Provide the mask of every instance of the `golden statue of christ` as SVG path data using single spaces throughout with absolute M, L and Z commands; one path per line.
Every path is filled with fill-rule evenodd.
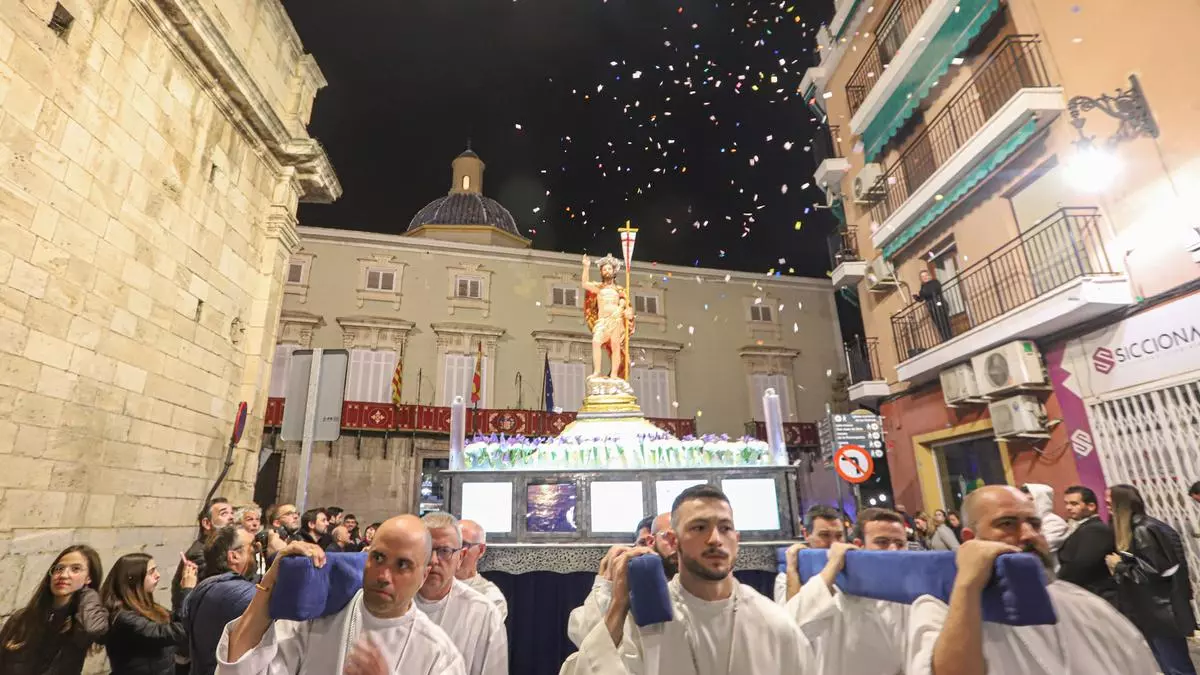
M 634 312 L 623 289 L 614 282 L 622 263 L 610 255 L 597 261 L 601 279 L 599 283 L 592 282 L 590 278 L 591 259 L 585 254 L 582 259 L 582 285 L 585 291 L 584 314 L 588 329 L 592 332 L 593 370 L 591 377 L 601 377 L 603 354 L 606 350 L 611 358 L 611 378 L 628 380 L 628 365 L 625 361 L 628 337 L 633 331 Z

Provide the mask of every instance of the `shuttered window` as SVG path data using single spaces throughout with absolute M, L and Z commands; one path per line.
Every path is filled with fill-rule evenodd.
M 269 397 L 276 398 L 284 398 L 286 394 L 286 389 L 292 361 L 292 353 L 300 347 L 296 344 L 277 344 L 272 365 L 269 390 Z
M 670 370 L 664 369 L 634 367 L 631 372 L 631 384 L 644 415 L 651 418 L 672 418 L 676 416 L 670 393 Z
M 588 369 L 584 363 L 559 362 L 551 361 L 550 366 L 551 374 L 554 386 L 554 405 L 564 411 L 575 412 L 580 409 L 585 393 L 585 382 Z
M 397 362 L 397 352 L 388 350 L 373 350 L 355 349 L 350 351 L 350 357 L 346 381 L 345 400 L 350 401 L 385 403 L 391 401 L 391 381 Z
M 445 361 L 444 384 L 442 396 L 442 405 L 448 406 L 452 404 L 455 396 L 462 396 L 464 401 L 470 408 L 474 373 L 477 354 L 445 354 Z M 487 399 L 488 382 L 486 377 L 488 360 L 485 355 L 481 365 L 481 376 L 480 407 L 484 406 Z
M 780 407 L 783 421 L 789 421 L 790 415 L 790 401 L 789 378 L 783 374 L 752 374 L 751 408 L 754 421 L 765 421 L 763 402 L 763 397 L 767 389 L 773 388 L 780 399 Z

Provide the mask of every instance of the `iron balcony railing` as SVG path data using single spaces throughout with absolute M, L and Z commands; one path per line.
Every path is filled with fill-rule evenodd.
M 856 233 L 856 228 L 852 226 L 842 226 L 829 235 L 828 244 L 831 261 L 834 268 L 846 262 L 855 262 L 863 260 L 858 252 Z
M 891 61 L 930 3 L 930 0 L 896 0 L 890 7 L 876 30 L 875 38 L 867 49 L 864 57 L 850 77 L 845 87 L 851 116 L 856 113 L 872 88 L 877 82 L 883 71 Z
M 856 336 L 853 340 L 847 341 L 844 345 L 851 385 L 869 381 L 884 381 L 878 358 L 878 338 L 864 337 Z
M 1004 39 L 941 112 L 928 123 L 924 130 L 910 140 L 874 189 L 878 201 L 872 206 L 872 220 L 882 223 L 914 193 L 1006 103 L 1023 88 L 1052 86 L 1038 47 L 1040 41 L 1037 36 L 1015 35 Z
M 891 317 L 897 354 L 904 361 L 979 326 L 1076 279 L 1087 276 L 1115 275 L 1119 272 L 1110 265 L 1099 231 L 1099 211 L 1095 208 L 1070 207 L 1058 210 L 1017 237 L 955 276 L 942 281 L 940 293 L 928 292 Z
M 815 165 L 819 167 L 824 160 L 835 158 L 844 158 L 839 141 L 840 128 L 836 126 L 818 128 L 813 140 L 812 149 Z

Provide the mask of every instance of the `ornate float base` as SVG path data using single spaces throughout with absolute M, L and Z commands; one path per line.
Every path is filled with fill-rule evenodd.
M 587 377 L 585 400 L 573 423 L 567 426 L 558 437 L 563 438 L 574 438 L 635 437 L 653 434 L 660 435 L 665 433 L 644 418 L 630 384 L 621 378 L 600 377 Z

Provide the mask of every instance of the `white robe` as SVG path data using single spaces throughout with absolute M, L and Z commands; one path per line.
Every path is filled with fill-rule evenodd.
M 787 589 L 787 575 L 784 573 L 778 573 L 776 577 L 773 592 L 773 598 L 775 603 L 783 606 L 787 604 L 788 599 L 786 595 Z
M 335 615 L 305 622 L 278 620 L 273 622 L 259 643 L 234 663 L 228 661 L 229 639 L 241 617 L 227 624 L 217 649 L 217 675 L 332 675 L 342 673 L 346 656 L 362 636 L 371 635 L 394 675 L 463 675 L 466 671 L 459 651 L 446 633 L 413 606 L 402 618 L 380 619 L 370 614 L 362 604 L 361 589 L 343 610 Z
M 598 624 L 584 640 L 579 651 L 565 662 L 559 675 L 725 675 L 730 672 L 739 675 L 819 675 L 810 643 L 783 609 L 751 588 L 735 582 L 732 596 L 725 601 L 705 602 L 686 592 L 677 578 L 668 583 L 676 619 L 640 630 L 628 617 L 621 645 L 615 647 L 605 624 Z
M 499 611 L 502 621 L 506 619 L 508 612 L 507 601 L 505 597 L 498 587 L 477 572 L 474 576 L 461 581 L 473 590 L 483 595 L 495 604 Z
M 1139 631 L 1105 600 L 1068 582 L 1054 581 L 1047 587 L 1058 618 L 1056 625 L 1016 627 L 993 623 L 983 623 L 983 651 L 990 673 L 1030 675 L 1093 675 L 1100 673 L 1143 675 L 1160 672 L 1153 656 Z M 912 605 L 909 623 L 909 654 L 907 660 L 907 675 L 931 675 L 934 647 L 948 613 L 948 605 L 937 599 L 924 595 Z
M 418 594 L 414 599 L 414 604 L 447 633 L 462 655 L 467 673 L 471 675 L 508 675 L 508 660 L 507 633 L 499 612 L 491 601 L 456 579 L 447 595 L 439 601 L 431 602 L 425 600 Z
M 831 591 L 820 576 L 813 576 L 786 605 L 787 610 L 810 641 L 819 659 L 819 672 L 823 675 L 896 675 L 904 672 L 908 615 L 911 608 L 907 605 L 844 594 L 835 588 Z
M 604 623 L 604 617 L 611 603 L 611 582 L 598 575 L 595 579 L 591 591 L 584 601 L 583 605 L 571 611 L 568 623 L 568 636 L 577 647 L 581 647 L 584 640 L 596 626 Z

